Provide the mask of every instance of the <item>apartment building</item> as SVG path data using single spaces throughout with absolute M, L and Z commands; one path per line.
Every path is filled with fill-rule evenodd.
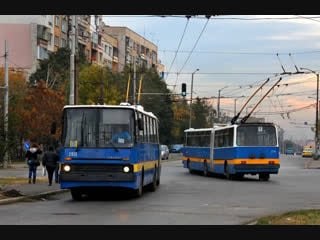
M 71 47 L 72 19 L 70 15 L 0 15 L 0 52 L 5 53 L 5 40 L 7 40 L 8 46 L 9 67 L 25 71 L 29 75 L 36 71 L 39 65 L 39 61 L 48 58 L 48 53 L 57 51 L 60 47 Z M 158 50 L 156 45 L 126 27 L 111 27 L 104 24 L 101 15 L 97 15 L 93 17 L 90 15 L 76 15 L 76 51 L 83 52 L 90 63 L 109 67 L 112 71 L 121 72 L 126 64 L 132 64 L 135 59 L 137 66 L 143 66 L 149 68 L 156 68 L 160 74 L 164 71 L 164 67 L 158 59 Z M 94 19 L 95 25 L 91 23 Z
M 125 65 L 129 65 L 134 63 L 135 60 L 138 66 L 143 66 L 147 68 L 158 68 L 158 50 L 157 46 L 148 40 L 126 27 L 110 27 L 112 26 L 101 24 L 101 32 L 110 35 L 118 40 L 118 47 L 119 51 L 118 60 L 118 71 L 122 71 Z
M 5 40 L 7 41 L 8 47 L 9 68 L 11 68 L 24 71 L 28 76 L 37 69 L 38 64 L 38 60 L 47 58 L 49 52 L 54 50 L 53 39 L 53 15 L 0 15 L 0 53 L 5 53 Z
M 0 15 L 0 52 L 4 53 L 5 41 L 7 39 L 8 47 L 9 68 L 22 69 L 29 75 L 37 70 L 40 60 L 48 58 L 48 53 L 57 51 L 59 48 L 70 46 L 70 40 L 71 18 L 69 15 Z M 77 30 L 76 39 L 78 43 L 76 49 L 85 53 L 89 61 L 91 54 L 91 45 L 90 22 L 91 15 L 77 15 Z
M 118 48 L 118 40 L 107 34 L 103 33 L 100 35 L 102 35 L 103 57 L 103 63 L 115 72 L 118 72 L 119 68 L 118 63 L 119 63 L 118 58 L 119 53 Z
M 84 53 L 84 54 L 89 61 L 91 57 L 91 43 L 92 39 L 91 28 L 91 15 L 77 15 L 76 22 L 77 26 L 76 31 L 77 31 L 76 38 L 76 42 L 78 43 L 76 46 L 76 51 L 78 51 Z
M 109 35 L 105 33 L 101 30 L 101 25 L 102 27 L 103 23 L 100 16 L 101 21 L 96 22 L 96 30 L 92 32 L 91 53 L 91 63 L 94 64 L 107 67 L 113 71 L 117 72 L 119 71 L 118 66 L 118 40 L 110 35 Z M 95 16 L 95 18 L 99 18 L 98 16 Z

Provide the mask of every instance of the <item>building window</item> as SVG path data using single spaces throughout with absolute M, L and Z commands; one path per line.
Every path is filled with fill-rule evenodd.
M 59 37 L 55 36 L 54 39 L 54 45 L 59 47 Z
M 61 41 L 61 47 L 63 48 L 67 47 L 67 40 L 62 38 Z
M 62 22 L 61 30 L 63 33 L 67 33 L 68 29 L 68 24 L 67 20 L 63 19 Z
M 43 59 L 47 59 L 48 57 L 48 50 L 46 48 L 39 46 L 38 47 L 37 58 L 42 60 Z
M 55 18 L 55 26 L 59 26 L 59 16 L 56 15 Z
M 48 45 L 51 45 L 52 41 L 52 34 L 50 33 L 48 33 Z

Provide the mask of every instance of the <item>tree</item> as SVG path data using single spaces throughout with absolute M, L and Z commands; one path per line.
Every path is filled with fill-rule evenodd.
M 193 122 L 192 126 L 195 128 L 205 128 L 212 127 L 213 125 L 213 119 L 209 116 L 212 116 L 214 111 L 212 107 L 208 106 L 204 100 L 202 100 L 198 97 L 197 96 L 195 103 L 192 104 L 192 124 Z
M 70 60 L 70 54 L 71 52 L 69 48 L 59 48 L 55 53 L 49 53 L 48 59 L 40 60 L 40 65 L 36 72 L 30 75 L 29 80 L 30 84 L 35 84 L 41 80 L 45 81 L 47 86 L 56 89 L 59 84 L 64 82 L 65 80 L 69 78 Z
M 53 122 L 60 124 L 62 110 L 64 105 L 66 104 L 64 93 L 63 91 L 57 91 L 47 87 L 45 81 L 40 81 L 37 85 L 33 85 L 27 88 L 27 93 L 24 99 L 24 108 L 20 110 L 20 114 L 23 119 L 23 126 L 18 129 L 25 139 L 29 139 L 34 142 L 46 144 L 52 144 L 54 140 L 54 136 L 51 136 L 50 129 Z M 59 132 L 56 132 L 57 136 L 59 136 Z
M 189 128 L 189 105 L 188 105 L 186 100 L 181 98 L 176 98 L 172 108 L 173 108 L 174 118 L 173 125 L 171 131 L 171 144 L 174 143 L 183 143 L 184 141 L 184 130 L 188 128 Z
M 108 68 L 104 68 L 96 65 L 90 66 L 85 66 L 80 70 L 79 77 L 79 104 L 96 104 L 100 103 L 111 104 L 118 104 L 123 100 L 123 96 L 120 90 L 121 88 L 120 86 L 125 84 L 120 82 L 116 82 L 116 77 Z
M 159 122 L 160 142 L 164 144 L 169 144 L 171 140 L 170 135 L 168 135 L 171 131 L 173 124 L 173 113 L 171 96 L 171 92 L 167 88 L 167 86 L 156 71 L 153 68 L 149 69 L 138 68 L 137 80 L 139 78 L 139 87 L 141 78 L 141 92 L 139 105 L 140 103 L 144 108 L 147 111 L 153 112 L 158 118 Z
M 4 127 L 4 117 L 0 118 L 0 139 L 1 137 L 0 146 L 0 156 L 1 162 L 6 152 L 10 159 L 18 157 L 22 155 L 21 148 L 21 140 L 22 138 L 17 129 L 23 127 L 23 118 L 21 117 L 19 109 L 23 109 L 23 100 L 26 93 L 26 77 L 24 72 L 20 71 L 13 71 L 9 70 L 9 92 L 8 115 L 8 130 L 6 135 Z M 4 99 L 5 92 L 3 88 L 0 92 L 0 98 Z M 0 115 L 4 116 L 4 105 L 1 105 L 0 110 Z M 0 83 L 2 87 L 4 84 L 4 79 L 0 77 Z M 0 69 L 0 76 L 4 76 L 4 69 Z

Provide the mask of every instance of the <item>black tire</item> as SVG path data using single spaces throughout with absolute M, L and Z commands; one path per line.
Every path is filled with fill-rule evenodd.
M 209 175 L 207 162 L 205 160 L 203 168 L 203 176 L 208 176 Z
M 259 180 L 262 181 L 268 181 L 270 178 L 270 174 L 266 173 L 260 173 L 259 176 Z
M 187 163 L 187 167 L 189 171 L 190 174 L 193 174 L 194 172 L 195 171 L 190 168 L 190 161 L 188 158 Z
M 228 165 L 226 162 L 225 166 L 225 170 L 224 168 L 225 175 L 227 179 L 232 180 L 234 179 L 234 175 L 232 174 L 230 174 Z
M 237 173 L 235 176 L 236 179 L 239 180 L 243 180 L 244 176 L 244 174 L 242 173 Z
M 83 200 L 81 191 L 77 189 L 72 189 L 70 190 L 72 198 L 74 201 L 79 201 Z
M 140 197 L 143 195 L 143 171 L 140 176 L 140 181 L 141 179 L 138 189 L 135 189 L 134 192 L 135 197 L 139 198 Z
M 149 191 L 153 192 L 156 191 L 158 184 L 158 176 L 157 178 L 158 174 L 158 170 L 155 166 L 153 177 L 153 180 L 151 184 L 149 186 Z

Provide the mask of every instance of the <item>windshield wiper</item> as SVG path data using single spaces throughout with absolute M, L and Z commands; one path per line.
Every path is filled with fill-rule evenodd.
M 117 152 L 119 152 L 119 150 L 113 142 L 112 139 L 111 140 L 107 142 L 107 144 L 111 144 L 116 151 Z

